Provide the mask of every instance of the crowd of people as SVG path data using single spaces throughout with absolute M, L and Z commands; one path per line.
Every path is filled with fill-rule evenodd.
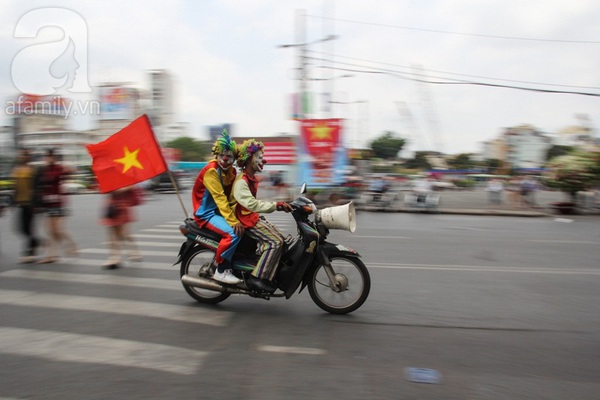
M 513 208 L 525 208 L 537 206 L 535 194 L 539 189 L 538 183 L 532 176 L 526 176 L 520 177 L 516 176 L 506 180 L 498 178 L 492 178 L 487 183 L 486 190 L 488 193 L 488 205 L 495 206 L 506 205 Z
M 16 224 L 17 231 L 24 236 L 25 241 L 19 261 L 23 263 L 34 263 L 47 264 L 59 261 L 61 253 L 68 256 L 73 256 L 77 254 L 77 245 L 66 228 L 65 221 L 69 214 L 69 209 L 65 195 L 61 190 L 61 184 L 72 171 L 60 163 L 60 157 L 53 148 L 46 152 L 44 162 L 40 165 L 34 165 L 29 149 L 20 149 L 17 154 L 16 163 L 11 172 L 14 183 L 14 192 L 12 198 L 12 205 L 17 209 Z M 36 220 L 44 218 L 45 234 L 42 238 L 36 227 Z

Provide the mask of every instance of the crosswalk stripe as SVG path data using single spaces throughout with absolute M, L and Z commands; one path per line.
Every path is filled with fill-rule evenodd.
M 172 229 L 168 229 L 152 228 L 148 228 L 146 229 L 142 229 L 141 232 L 157 232 L 168 233 L 179 232 L 178 230 Z
M 10 355 L 33 357 L 52 361 L 110 365 L 123 367 L 142 368 L 184 375 L 193 375 L 197 373 L 208 353 L 191 349 L 159 344 L 148 343 L 97 336 L 51 331 L 41 331 L 29 329 L 2 327 L 0 331 L 0 353 Z
M 177 251 L 160 251 L 144 250 L 140 250 L 141 256 L 150 256 L 169 257 L 174 260 L 177 256 Z M 99 248 L 89 248 L 85 249 L 78 250 L 78 254 L 109 254 L 109 250 L 106 248 L 101 249 Z
M 165 247 L 170 247 L 175 249 L 179 249 L 180 248 L 183 241 L 176 243 L 168 242 L 170 243 L 161 242 L 157 242 L 151 241 L 153 242 L 147 241 L 137 241 L 137 243 L 136 241 L 137 246 Z
M 181 242 L 185 241 L 185 237 L 179 233 L 180 234 L 174 235 L 164 235 L 142 234 L 134 234 L 130 235 L 136 238 L 151 238 L 159 240 L 177 240 Z
M 166 271 L 179 270 L 179 266 L 172 266 L 175 261 L 175 256 L 171 262 L 152 262 L 144 260 L 139 262 L 128 262 L 125 268 L 140 269 L 164 270 Z M 82 266 L 92 266 L 100 268 L 104 265 L 105 261 L 104 259 L 75 258 L 74 258 L 65 258 L 61 260 L 61 264 L 75 265 Z
M 60 281 L 72 283 L 97 284 L 100 285 L 113 285 L 133 287 L 137 287 L 154 288 L 166 290 L 182 290 L 181 282 L 177 279 L 163 279 L 121 276 L 108 273 L 104 274 L 83 274 L 52 271 L 43 271 L 16 269 L 0 273 L 0 276 L 4 278 L 15 278 L 32 279 L 52 281 Z
M 231 318 L 232 313 L 186 306 L 108 298 L 44 293 L 16 290 L 0 290 L 0 304 L 14 306 L 47 308 L 54 309 L 102 312 L 114 314 L 132 315 L 139 317 L 149 317 L 221 327 L 227 326 Z

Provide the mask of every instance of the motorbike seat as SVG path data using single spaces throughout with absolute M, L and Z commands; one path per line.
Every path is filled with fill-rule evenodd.
M 189 232 L 195 235 L 200 235 L 219 242 L 221 240 L 221 236 L 215 232 L 212 231 L 206 228 L 200 227 L 197 224 L 193 219 L 189 218 L 185 220 L 185 224 Z

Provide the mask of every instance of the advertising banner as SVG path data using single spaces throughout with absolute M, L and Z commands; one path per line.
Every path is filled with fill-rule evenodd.
M 302 181 L 307 183 L 311 187 L 327 187 L 337 185 L 343 183 L 343 171 L 347 161 L 346 151 L 343 146 L 342 139 L 343 126 L 341 119 L 308 119 L 300 121 L 300 136 L 301 140 L 300 153 L 300 169 L 299 174 Z

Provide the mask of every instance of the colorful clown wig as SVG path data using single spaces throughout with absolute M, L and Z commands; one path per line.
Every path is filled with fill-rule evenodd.
M 236 149 L 236 145 L 235 141 L 231 139 L 226 129 L 224 129 L 221 134 L 221 137 L 216 140 L 212 148 L 212 153 L 216 155 L 221 154 L 226 151 L 232 151 L 235 157 Z
M 238 149 L 237 166 L 242 169 L 245 167 L 247 160 L 251 159 L 254 154 L 259 151 L 264 151 L 264 145 L 262 142 L 252 139 L 248 139 L 241 144 Z

